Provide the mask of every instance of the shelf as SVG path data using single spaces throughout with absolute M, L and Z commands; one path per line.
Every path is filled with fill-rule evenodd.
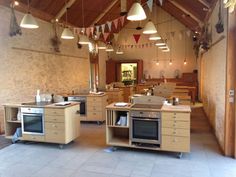
M 107 143 L 111 145 L 124 146 L 130 146 L 129 141 L 129 139 L 127 138 L 122 138 L 114 137 Z
M 14 120 L 7 120 L 8 123 L 19 123 L 20 125 L 21 121 L 15 120 Z

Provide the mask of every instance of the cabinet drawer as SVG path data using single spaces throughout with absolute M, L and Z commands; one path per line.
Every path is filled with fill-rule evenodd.
M 190 129 L 190 122 L 188 121 L 183 121 L 169 120 L 170 121 L 166 120 L 162 120 L 162 127 L 167 128 L 179 128 Z
M 65 113 L 64 109 L 45 109 L 45 115 L 59 115 L 63 116 Z
M 45 122 L 45 128 L 46 130 L 45 130 L 47 133 L 47 130 L 61 130 L 64 131 L 65 129 L 65 124 L 63 123 L 57 123 L 49 122 Z
M 102 98 L 98 97 L 87 97 L 87 101 L 90 102 L 102 102 Z
M 24 134 L 22 135 L 24 140 L 34 141 L 38 141 L 41 142 L 45 141 L 45 137 L 42 135 L 36 135 Z
M 190 152 L 190 137 L 183 137 L 167 136 L 162 136 L 162 140 L 161 149 L 163 150 L 179 152 Z
M 179 113 L 173 112 L 162 112 L 162 117 L 163 121 L 168 120 L 177 120 L 186 121 L 190 121 L 190 113 L 181 113 L 177 112 Z
M 53 115 L 55 116 L 47 115 L 45 117 L 45 122 L 65 122 L 65 117 L 63 116 L 57 116 Z
M 177 136 L 181 136 L 190 137 L 190 130 L 188 129 L 182 129 L 168 128 L 162 128 L 162 134 L 165 135 Z
M 99 106 L 93 105 L 89 105 L 87 108 L 88 111 L 93 111 L 94 112 L 98 111 L 102 111 L 102 106 L 101 105 Z
M 105 120 L 105 116 L 103 119 L 102 114 L 103 116 L 102 112 L 99 112 L 89 111 L 87 114 L 88 119 L 93 120 Z
M 65 139 L 65 131 L 59 130 L 47 130 L 45 133 L 45 140 L 48 142 L 60 143 L 64 143 Z

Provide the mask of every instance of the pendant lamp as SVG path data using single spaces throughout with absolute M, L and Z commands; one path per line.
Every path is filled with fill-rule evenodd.
M 162 45 L 164 46 L 158 46 L 158 48 L 163 49 L 168 49 L 168 46 L 166 45 Z
M 108 52 L 113 52 L 114 50 L 111 44 L 108 44 L 105 50 Z
M 146 24 L 143 30 L 143 34 L 153 34 L 157 33 L 157 30 L 154 24 L 150 19 Z
M 158 46 L 165 46 L 166 44 L 164 40 L 160 39 L 160 41 L 159 39 L 155 45 Z
M 66 26 L 63 31 L 61 37 L 63 39 L 74 39 L 74 36 L 72 32 L 68 27 L 68 26 Z M 68 17 L 67 16 L 68 8 L 66 8 L 66 25 L 67 25 L 67 21 Z
M 23 19 L 21 21 L 20 26 L 23 28 L 34 29 L 39 28 L 39 27 L 34 17 L 31 15 L 30 10 L 30 1 L 28 0 L 28 13 L 24 15 Z
M 136 21 L 145 20 L 147 18 L 144 10 L 140 3 L 136 2 L 132 4 L 132 6 L 128 13 L 127 18 L 128 20 L 132 21 Z
M 149 37 L 149 40 L 160 40 L 161 38 L 156 32 L 155 34 L 151 34 Z
M 123 50 L 119 47 L 116 52 L 117 55 L 120 55 L 124 54 Z
M 105 43 L 101 42 L 98 42 L 98 49 L 101 50 L 105 50 L 106 48 L 106 47 Z
M 88 38 L 84 33 L 84 30 L 82 33 L 84 34 L 80 35 L 80 37 L 79 44 L 86 45 L 88 45 L 90 42 Z M 82 14 L 83 26 L 83 30 L 84 28 L 84 4 L 83 0 L 82 1 Z

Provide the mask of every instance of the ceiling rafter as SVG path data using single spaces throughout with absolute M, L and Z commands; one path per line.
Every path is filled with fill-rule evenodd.
M 72 6 L 77 0 L 69 0 L 57 14 L 55 17 L 55 19 L 61 20 L 60 19 L 65 13 L 67 9 L 68 8 Z
M 203 26 L 203 22 L 201 20 L 188 10 L 186 9 L 182 6 L 180 6 L 182 5 L 177 2 L 172 0 L 168 2 L 172 3 L 174 6 L 175 6 L 181 10 L 186 14 L 191 16 L 195 21 L 197 21 L 200 27 Z
M 205 0 L 199 0 L 197 1 L 203 4 L 203 5 L 209 9 L 211 8 L 210 4 Z
M 119 0 L 114 0 L 114 1 L 110 3 L 108 7 L 95 19 L 90 25 L 91 26 L 99 22 L 112 8 Z

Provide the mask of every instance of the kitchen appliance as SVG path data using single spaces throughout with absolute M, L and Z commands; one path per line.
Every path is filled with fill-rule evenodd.
M 44 109 L 42 108 L 35 108 L 23 107 L 21 108 L 21 112 L 22 130 L 23 134 L 31 134 L 44 135 Z
M 79 112 L 81 116 L 86 116 L 86 109 L 87 111 L 86 106 L 86 96 L 69 96 L 68 99 L 68 101 L 79 102 L 80 102 L 80 111 Z
M 161 112 L 159 111 L 141 111 L 135 110 L 130 112 L 131 121 L 131 125 L 130 134 L 132 144 L 139 146 L 145 146 L 160 147 L 161 141 Z

